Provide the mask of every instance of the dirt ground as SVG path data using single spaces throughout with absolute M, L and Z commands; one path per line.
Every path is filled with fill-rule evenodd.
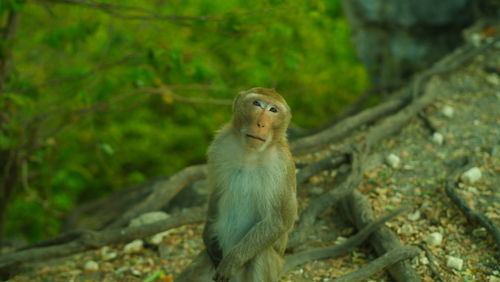
M 421 118 L 416 117 L 399 133 L 376 147 L 380 160 L 365 175 L 364 181 L 357 189 L 369 197 L 376 217 L 402 206 L 411 207 L 411 211 L 387 223 L 405 245 L 418 245 L 426 247 L 433 256 L 426 256 L 424 250 L 410 262 L 424 281 L 436 281 L 437 277 L 431 273 L 430 264 L 434 265 L 443 281 L 500 281 L 500 263 L 495 257 L 496 248 L 493 238 L 482 228 L 469 222 L 447 197 L 444 189 L 453 161 L 462 157 L 468 157 L 471 165 L 479 168 L 482 178 L 471 184 L 462 184 L 458 189 L 460 194 L 474 210 L 481 212 L 500 226 L 500 125 L 500 45 L 486 53 L 478 56 L 469 64 L 447 74 L 432 78 L 426 91 L 438 91 L 440 97 L 423 112 L 443 138 L 432 134 Z M 124 245 L 114 245 L 53 261 L 50 266 L 43 267 L 34 272 L 19 275 L 8 281 L 172 281 L 202 247 L 201 235 L 202 224 L 185 226 L 171 230 L 159 245 L 146 244 L 131 252 L 124 252 Z M 297 268 L 282 277 L 282 281 L 329 281 L 357 269 L 377 256 L 368 243 L 340 257 L 308 263 Z M 323 213 L 302 248 L 331 245 L 357 232 L 347 225 L 333 208 Z M 326 171 L 314 177 L 306 185 L 297 188 L 302 209 L 310 199 L 336 187 L 332 184 L 338 174 L 336 171 Z M 297 162 L 307 162 L 329 154 L 328 150 L 299 158 Z M 390 153 L 400 158 L 400 164 L 395 167 L 389 166 L 385 160 Z M 372 276 L 370 281 L 392 281 L 384 271 Z

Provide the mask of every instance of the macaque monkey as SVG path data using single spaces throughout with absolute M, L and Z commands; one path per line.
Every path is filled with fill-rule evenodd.
M 290 109 L 283 97 L 272 89 L 255 88 L 239 93 L 233 104 L 233 118 L 216 136 L 208 151 L 208 184 L 212 190 L 209 200 L 208 214 L 203 234 L 203 239 L 206 249 L 197 256 L 194 261 L 179 277 L 176 281 L 211 281 L 224 282 L 229 281 L 258 282 L 277 281 L 282 271 L 284 253 L 289 233 L 297 217 L 296 186 L 295 166 L 287 142 L 286 131 L 291 119 Z

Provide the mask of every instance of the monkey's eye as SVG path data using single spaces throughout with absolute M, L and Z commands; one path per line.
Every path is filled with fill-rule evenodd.
M 253 105 L 260 107 L 261 107 L 261 103 L 257 100 L 255 100 L 254 102 L 253 100 Z
M 271 106 L 269 109 L 271 112 L 276 113 L 278 112 L 278 108 L 274 106 Z

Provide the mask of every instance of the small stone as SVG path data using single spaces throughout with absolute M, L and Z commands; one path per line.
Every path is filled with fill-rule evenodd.
M 437 132 L 435 132 L 432 136 L 432 140 L 434 143 L 438 145 L 442 145 L 444 141 L 444 137 L 441 133 Z
M 425 238 L 425 240 L 430 246 L 439 246 L 442 242 L 443 237 L 441 233 L 437 232 L 434 232 L 430 234 Z
M 107 246 L 105 246 L 101 248 L 101 259 L 105 261 L 114 259 L 115 258 L 118 256 L 117 252 L 111 252 L 109 247 Z
M 310 194 L 314 196 L 318 196 L 324 193 L 324 192 L 323 188 L 319 187 L 312 187 L 310 190 Z
M 491 282 L 500 282 L 500 278 L 496 276 L 495 276 L 491 275 L 493 276 L 489 276 L 488 281 Z
M 137 270 L 139 269 L 131 268 L 130 270 L 133 275 L 136 276 L 141 276 L 141 271 Z
M 153 212 L 145 213 L 136 218 L 132 219 L 129 224 L 129 227 L 135 227 L 143 225 L 149 224 L 166 219 L 170 216 L 166 213 L 161 211 L 155 211 Z
M 84 268 L 87 271 L 95 271 L 99 270 L 99 264 L 94 261 L 90 260 L 85 263 Z
M 454 113 L 454 108 L 448 105 L 447 105 L 442 108 L 442 114 L 447 117 L 449 118 L 453 117 Z
M 420 263 L 424 265 L 430 264 L 429 263 L 429 261 L 427 257 L 425 256 L 421 257 L 420 258 Z
M 463 266 L 463 260 L 459 258 L 451 256 L 448 256 L 447 262 L 447 266 L 454 269 L 459 270 L 461 270 Z
M 498 75 L 494 74 L 491 74 L 486 76 L 486 80 L 490 83 L 495 86 L 499 86 L 500 84 L 500 77 Z
M 349 239 L 346 239 L 348 238 L 342 236 L 338 236 L 335 241 L 334 244 L 336 245 L 340 245 Z
M 118 255 L 117 252 L 108 252 L 110 253 L 106 253 L 102 256 L 102 260 L 106 261 L 115 259 Z
M 408 215 L 407 218 L 411 221 L 415 221 L 419 220 L 421 215 L 419 210 L 418 210 L 413 213 Z
M 154 235 L 148 240 L 148 242 L 154 245 L 158 245 L 162 242 L 165 237 L 169 235 L 171 230 L 169 230 L 167 231 L 161 232 Z
M 398 156 L 394 154 L 391 154 L 387 156 L 386 159 L 387 164 L 393 168 L 399 168 L 401 164 L 401 160 Z
M 400 228 L 399 232 L 404 235 L 408 236 L 414 233 L 414 230 L 412 225 L 407 223 L 406 223 Z
M 473 167 L 462 174 L 461 179 L 464 183 L 468 184 L 472 184 L 479 180 L 482 177 L 480 169 L 477 167 Z
M 473 46 L 477 48 L 481 46 L 482 36 L 478 33 L 474 33 L 470 35 L 470 41 Z
M 116 270 L 115 269 L 115 273 L 120 275 L 127 271 L 128 269 L 128 267 L 127 266 L 123 266 L 121 267 Z
M 133 253 L 140 252 L 143 248 L 143 241 L 139 239 L 137 240 L 135 240 L 125 245 L 123 249 L 125 253 Z
M 472 235 L 477 238 L 486 238 L 487 236 L 487 232 L 485 228 L 483 227 L 479 227 L 481 228 L 477 228 L 472 231 Z

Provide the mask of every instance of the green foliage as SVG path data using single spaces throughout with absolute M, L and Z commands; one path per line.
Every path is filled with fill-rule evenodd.
M 22 14 L 12 55 L 15 66 L 5 93 L 0 98 L 9 101 L 10 122 L 0 126 L 12 133 L 8 136 L 0 135 L 0 149 L 14 148 L 30 139 L 40 143 L 27 159 L 29 188 L 19 184 L 20 193 L 10 207 L 7 222 L 7 235 L 24 235 L 33 240 L 57 232 L 60 218 L 79 202 L 95 199 L 118 189 L 153 178 L 166 177 L 186 165 L 204 162 L 206 149 L 215 130 L 229 119 L 230 107 L 213 104 L 180 103 L 172 94 L 186 97 L 230 100 L 238 91 L 257 86 L 274 87 L 286 96 L 294 112 L 294 124 L 308 129 L 325 122 L 366 88 L 368 83 L 365 71 L 356 60 L 350 41 L 349 28 L 342 16 L 339 1 L 253 1 L 231 0 L 197 1 L 105 1 L 118 5 L 140 7 L 158 15 L 194 16 L 202 18 L 190 20 L 153 19 L 141 10 L 117 9 L 115 14 L 78 5 L 29 2 L 10 0 L 0 6 L 0 13 L 17 8 Z M 164 89 L 164 94 L 148 94 L 140 88 Z M 136 16 L 145 19 L 129 19 Z

